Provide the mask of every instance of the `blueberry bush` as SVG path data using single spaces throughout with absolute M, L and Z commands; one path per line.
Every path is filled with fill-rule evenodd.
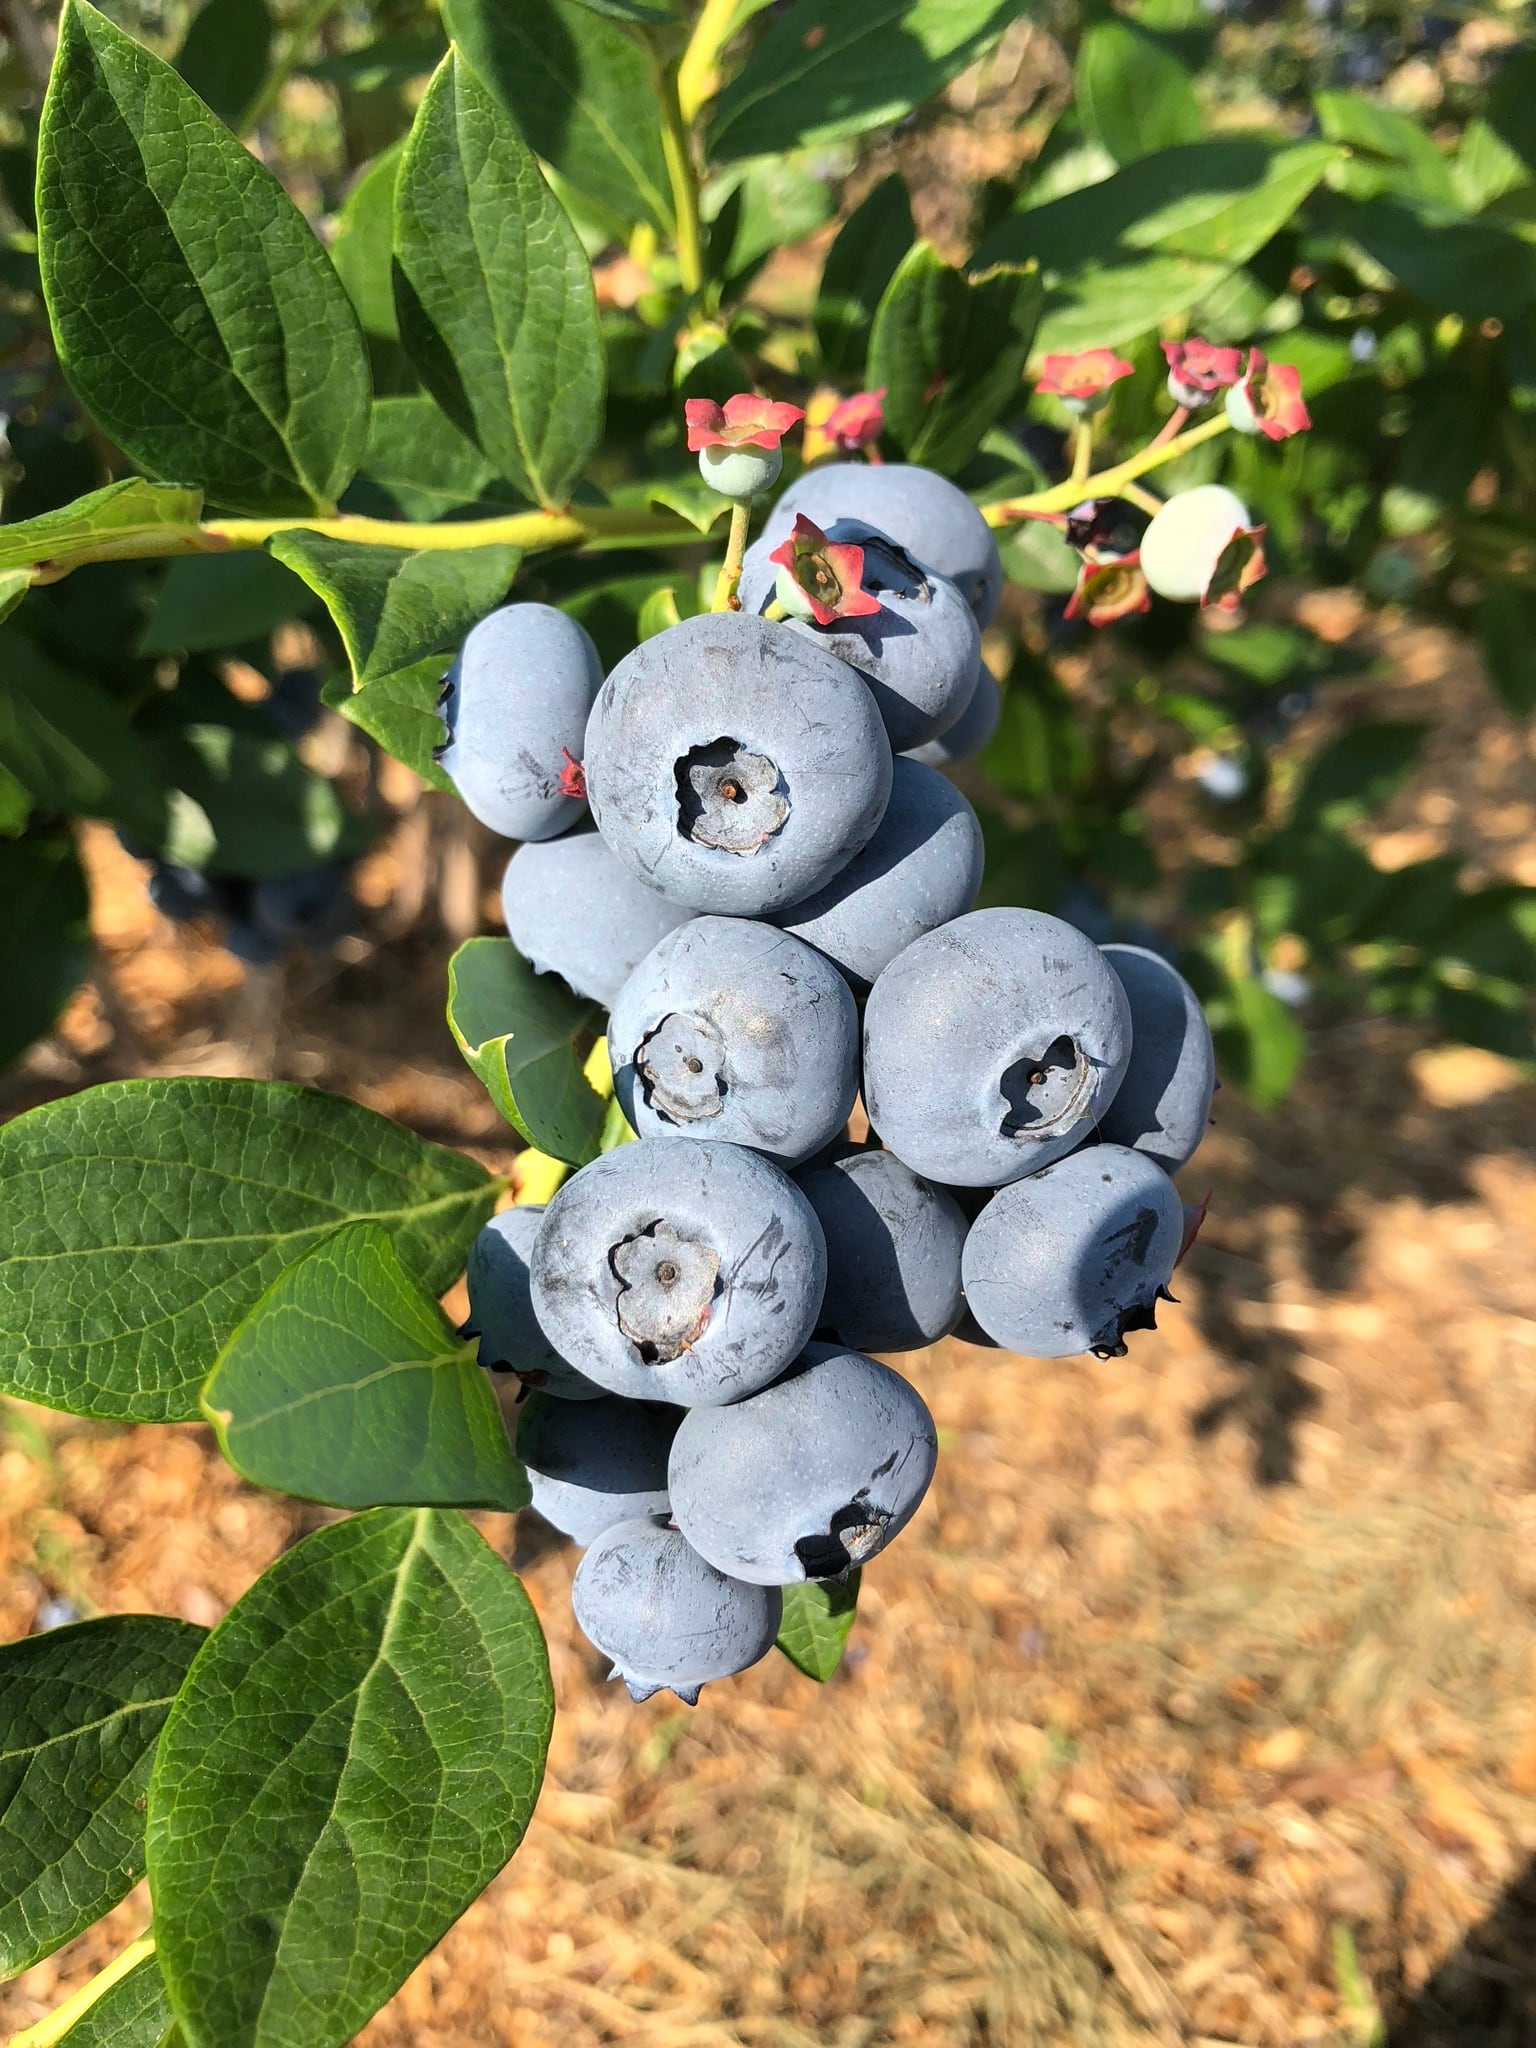
M 153 1929 L 29 2040 L 127 2048 L 342 2048 L 513 1854 L 535 1804 L 554 1711 L 542 1634 L 521 1584 L 465 1513 L 533 1506 L 581 1545 L 574 1618 L 638 1699 L 729 1678 L 777 1648 L 813 1680 L 836 1671 L 864 1567 L 918 1510 L 938 1449 L 921 1397 L 875 1357 L 956 1335 L 1041 1356 L 1119 1355 L 1152 1320 L 1201 1221 L 1173 1183 L 1204 1135 L 1217 1070 L 1265 1105 L 1285 1096 L 1314 1016 L 1365 1006 L 1528 1060 L 1536 898 L 1440 858 L 1379 870 L 1359 829 L 1412 772 L 1423 726 L 1349 723 L 1325 744 L 1290 733 L 1348 662 L 1265 592 L 1339 582 L 1476 634 L 1507 712 L 1536 709 L 1535 51 L 1395 6 L 1215 12 L 1192 0 L 1022 12 L 1016 0 L 450 0 L 272 14 L 266 0 L 207 0 L 195 14 L 65 0 L 53 51 L 23 6 L 5 62 L 0 342 L 9 453 L 0 566 L 0 1061 L 46 1032 L 86 969 L 89 910 L 74 821 L 109 820 L 169 916 L 208 919 L 253 963 L 346 931 L 346 870 L 376 822 L 311 763 L 304 736 L 327 707 L 507 841 L 506 936 L 469 939 L 449 965 L 448 1026 L 524 1149 L 502 1177 L 352 1102 L 281 1083 L 193 1078 L 110 1083 L 34 1109 L 0 1129 L 0 1392 L 115 1423 L 206 1421 L 246 1479 L 336 1509 L 209 1631 L 147 1615 L 69 1625 L 0 1649 L 0 1974 L 49 1956 L 149 1876 Z M 1003 90 L 1023 139 L 953 220 L 918 233 L 903 151 Z M 1171 792 L 1216 852 L 1165 873 L 1146 807 Z M 1435 81 L 1434 129 L 1372 91 L 1377 64 Z M 466 1271 L 471 1319 L 455 1331 L 438 1303 Z M 231 693 L 231 662 L 266 678 L 259 703 Z

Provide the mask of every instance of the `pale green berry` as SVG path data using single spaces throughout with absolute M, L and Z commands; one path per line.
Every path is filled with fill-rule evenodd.
M 1203 598 L 1222 554 L 1238 531 L 1248 529 L 1253 522 L 1241 500 L 1225 486 L 1209 484 L 1174 494 L 1155 516 L 1140 541 L 1140 566 L 1153 592 L 1169 600 L 1197 603 Z
M 778 479 L 782 466 L 780 449 L 745 445 L 736 447 L 713 445 L 699 450 L 699 466 L 704 482 L 712 489 L 729 499 L 743 501 L 770 490 Z

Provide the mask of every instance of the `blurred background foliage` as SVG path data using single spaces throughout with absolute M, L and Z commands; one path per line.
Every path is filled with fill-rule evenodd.
M 1433 719 L 1361 722 L 1351 690 L 1373 655 L 1367 615 L 1433 620 L 1478 641 L 1503 712 L 1520 729 L 1536 708 L 1536 61 L 1523 8 L 1353 0 L 1220 6 L 1194 1 L 893 8 L 863 67 L 796 92 L 725 89 L 703 124 L 701 276 L 674 239 L 644 52 L 683 34 L 694 9 L 610 0 L 308 0 L 107 0 L 111 17 L 168 59 L 281 178 L 330 248 L 368 339 L 376 393 L 367 457 L 343 507 L 411 519 L 458 518 L 519 503 L 420 388 L 399 340 L 389 276 L 390 204 L 401 138 L 451 31 L 511 106 L 594 260 L 608 356 L 608 433 L 579 499 L 697 502 L 680 431 L 682 397 L 758 386 L 801 402 L 886 380 L 877 313 L 916 234 L 952 266 L 947 400 L 975 397 L 942 431 L 892 401 L 886 454 L 932 460 L 983 502 L 1063 478 L 1065 417 L 1007 367 L 972 277 L 996 264 L 1039 263 L 1046 304 L 1032 352 L 1110 342 L 1137 364 L 1106 415 L 1106 438 L 1134 448 L 1167 416 L 1160 338 L 1253 342 L 1301 371 L 1314 428 L 1280 446 L 1225 436 L 1156 475 L 1159 490 L 1223 478 L 1269 526 L 1271 578 L 1237 624 L 1171 605 L 1097 634 L 1062 617 L 1075 563 L 1049 527 L 1016 527 L 1002 543 L 1011 592 L 986 648 L 1006 687 L 1000 730 L 965 785 L 985 817 L 990 900 L 1022 900 L 1177 953 L 1209 1004 L 1229 1077 L 1264 1106 L 1284 1097 L 1312 1029 L 1366 1008 L 1421 1019 L 1433 1035 L 1530 1062 L 1536 892 L 1455 850 L 1389 861 L 1370 831 L 1434 740 Z M 348 927 L 344 871 L 381 823 L 376 737 L 441 786 L 420 734 L 351 698 L 343 643 L 307 586 L 265 553 L 90 567 L 35 594 L 0 630 L 0 1063 L 47 1030 L 89 964 L 89 907 L 74 823 L 105 818 L 141 858 L 170 915 L 211 918 L 252 962 L 330 943 Z M 50 10 L 0 5 L 0 393 L 5 521 L 46 512 L 129 468 L 83 414 L 58 373 L 38 288 L 32 193 L 37 117 L 51 49 Z M 541 556 L 518 585 L 581 616 L 608 661 L 710 587 L 713 554 L 697 548 Z M 806 42 L 809 1 L 737 0 L 721 77 L 745 49 L 760 81 Z M 578 74 L 647 137 L 622 159 L 598 147 L 557 77 Z M 338 707 L 373 736 L 364 768 L 325 741 Z M 708 108 L 716 79 L 683 68 L 684 112 Z

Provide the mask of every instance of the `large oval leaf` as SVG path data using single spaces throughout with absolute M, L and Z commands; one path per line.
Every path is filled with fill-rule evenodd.
M 477 1164 L 349 1101 L 287 1084 L 184 1078 L 110 1083 L 35 1109 L 0 1129 L 0 1390 L 70 1412 L 134 1421 L 200 1420 L 199 1391 L 221 1346 L 283 1268 L 344 1222 L 376 1220 L 389 1226 L 406 1269 L 434 1294 L 460 1274 L 467 1245 L 493 1209 L 498 1186 Z
M 524 1472 L 512 1454 L 496 1397 L 470 1346 L 457 1341 L 436 1301 L 404 1271 L 388 1233 L 375 1223 L 345 1226 L 283 1271 L 231 1337 L 205 1387 L 204 1405 L 230 1462 L 253 1483 L 339 1506 L 418 1505 L 481 1507 L 514 1511 L 531 1499 Z
M 396 288 L 402 339 L 437 401 L 516 489 L 547 507 L 564 506 L 602 431 L 605 362 L 589 262 L 565 211 L 546 184 L 532 153 L 494 97 L 456 53 L 437 71 L 420 106 L 402 162 L 395 191 Z
M 459 1049 L 503 1115 L 531 1145 L 573 1166 L 587 1163 L 601 1151 L 607 1104 L 586 1079 L 576 1043 L 579 1035 L 601 1029 L 601 1009 L 575 996 L 555 976 L 537 973 L 510 940 L 484 937 L 468 940 L 450 959 L 448 1021 Z
M 626 222 L 647 220 L 670 236 L 676 226 L 655 98 L 655 82 L 644 54 L 624 30 L 567 0 L 446 0 L 443 17 L 454 41 L 512 115 L 530 147 L 576 189 Z
M 51 1028 L 72 993 L 84 978 L 91 961 L 88 890 L 71 835 L 67 831 L 0 841 L 0 987 L 7 993 L 0 1014 L 0 1069 L 6 1066 Z
M 62 368 L 78 396 L 109 434 L 150 474 L 190 479 L 221 505 L 257 513 L 298 513 L 330 507 L 355 471 L 367 430 L 369 375 L 357 317 L 324 252 L 279 182 L 251 156 L 173 71 L 82 0 L 67 0 L 39 140 L 38 233 L 43 285 Z
M 521 1584 L 461 1516 L 385 1509 L 320 1529 L 274 1564 L 217 1628 L 194 1664 L 163 1735 L 149 1799 L 148 1851 L 161 1967 L 189 2048 L 340 2048 L 406 1977 L 516 1850 L 537 1798 L 553 1714 L 544 1639 Z
M 205 1631 L 158 1616 L 125 1616 L 87 1622 L 0 1647 L 0 1980 L 26 1968 L 81 1932 L 120 1900 L 143 1873 L 143 1804 L 157 1737 Z

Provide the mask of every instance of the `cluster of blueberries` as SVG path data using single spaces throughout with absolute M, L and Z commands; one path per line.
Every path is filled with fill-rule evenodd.
M 983 747 L 997 719 L 997 686 L 980 661 L 980 631 L 997 606 L 1002 576 L 992 533 L 956 486 L 917 467 L 839 463 L 809 470 L 779 500 L 743 565 L 740 608 L 684 620 L 634 648 L 606 679 L 581 626 L 542 604 L 513 603 L 475 626 L 445 685 L 443 763 L 476 816 L 520 845 L 505 872 L 509 934 L 531 962 L 607 1008 L 615 1095 L 639 1138 L 573 1173 L 543 1209 L 516 1207 L 494 1218 L 472 1248 L 467 1284 L 481 1359 L 536 1388 L 520 1409 L 518 1444 L 540 1513 L 586 1548 L 573 1585 L 576 1619 L 638 1700 L 666 1686 L 691 1703 L 703 1682 L 748 1668 L 774 1643 L 786 1586 L 842 1578 L 886 1547 L 917 1511 L 936 1466 L 934 1420 L 907 1380 L 870 1355 L 923 1347 L 952 1332 L 1034 1356 L 1123 1355 L 1126 1333 L 1149 1326 L 1186 1243 L 1187 1216 L 1171 1178 L 1203 1136 L 1215 1079 L 1210 1035 L 1192 990 L 1156 952 L 1094 942 L 1067 921 L 1024 908 L 973 909 L 982 879 L 982 834 L 968 801 L 939 771 Z M 825 624 L 781 613 L 775 572 L 798 513 L 827 522 L 823 540 L 862 551 L 861 588 L 879 601 Z M 873 1132 L 867 1144 L 844 1138 L 860 1094 Z

